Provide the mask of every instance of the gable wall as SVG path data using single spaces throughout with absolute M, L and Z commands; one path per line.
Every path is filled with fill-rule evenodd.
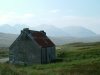
M 37 63 L 41 63 L 41 47 L 40 47 L 37 45 L 36 44 L 33 39 L 33 43 L 32 40 L 28 39 L 25 40 L 17 40 L 13 46 L 10 50 L 10 61 L 13 61 L 15 63 L 23 63 L 23 61 L 27 63 L 28 64 Z

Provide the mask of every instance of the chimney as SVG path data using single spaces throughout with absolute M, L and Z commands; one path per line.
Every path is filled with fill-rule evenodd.
M 40 30 L 40 32 L 44 34 L 45 36 L 46 34 L 47 33 L 43 31 L 45 30 Z
M 20 32 L 24 32 L 24 31 L 28 33 L 30 33 L 30 32 L 29 28 L 22 28 L 24 29 Z
M 28 28 L 24 28 L 23 31 L 28 31 L 30 29 Z

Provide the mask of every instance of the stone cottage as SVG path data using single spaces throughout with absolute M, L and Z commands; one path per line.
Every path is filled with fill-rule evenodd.
M 45 32 L 43 31 L 37 31 L 29 30 L 28 28 L 24 28 L 21 32 L 21 33 L 18 37 L 12 44 L 9 48 L 9 62 L 15 64 L 43 64 L 50 63 L 56 59 L 55 50 L 55 44 L 47 37 Z

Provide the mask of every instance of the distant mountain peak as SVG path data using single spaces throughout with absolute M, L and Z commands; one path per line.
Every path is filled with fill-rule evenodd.
M 39 25 L 35 27 L 33 27 L 33 30 L 43 30 L 48 34 L 46 35 L 56 37 L 61 36 L 59 37 L 64 36 L 69 36 L 69 34 L 63 32 L 62 29 L 56 27 L 52 25 L 47 25 L 43 24 L 45 25 Z
M 71 26 L 63 28 L 64 31 L 74 37 L 86 37 L 95 36 L 97 34 L 95 33 L 91 30 L 88 29 L 84 27 L 78 26 Z

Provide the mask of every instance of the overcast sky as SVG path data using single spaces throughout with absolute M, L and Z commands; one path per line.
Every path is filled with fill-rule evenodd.
M 17 24 L 25 24 L 29 25 L 34 26 L 42 24 L 54 25 L 58 27 L 73 26 L 83 26 L 91 29 L 98 33 L 100 28 L 100 0 L 0 0 L 0 25 L 3 24 L 8 24 L 12 25 Z

